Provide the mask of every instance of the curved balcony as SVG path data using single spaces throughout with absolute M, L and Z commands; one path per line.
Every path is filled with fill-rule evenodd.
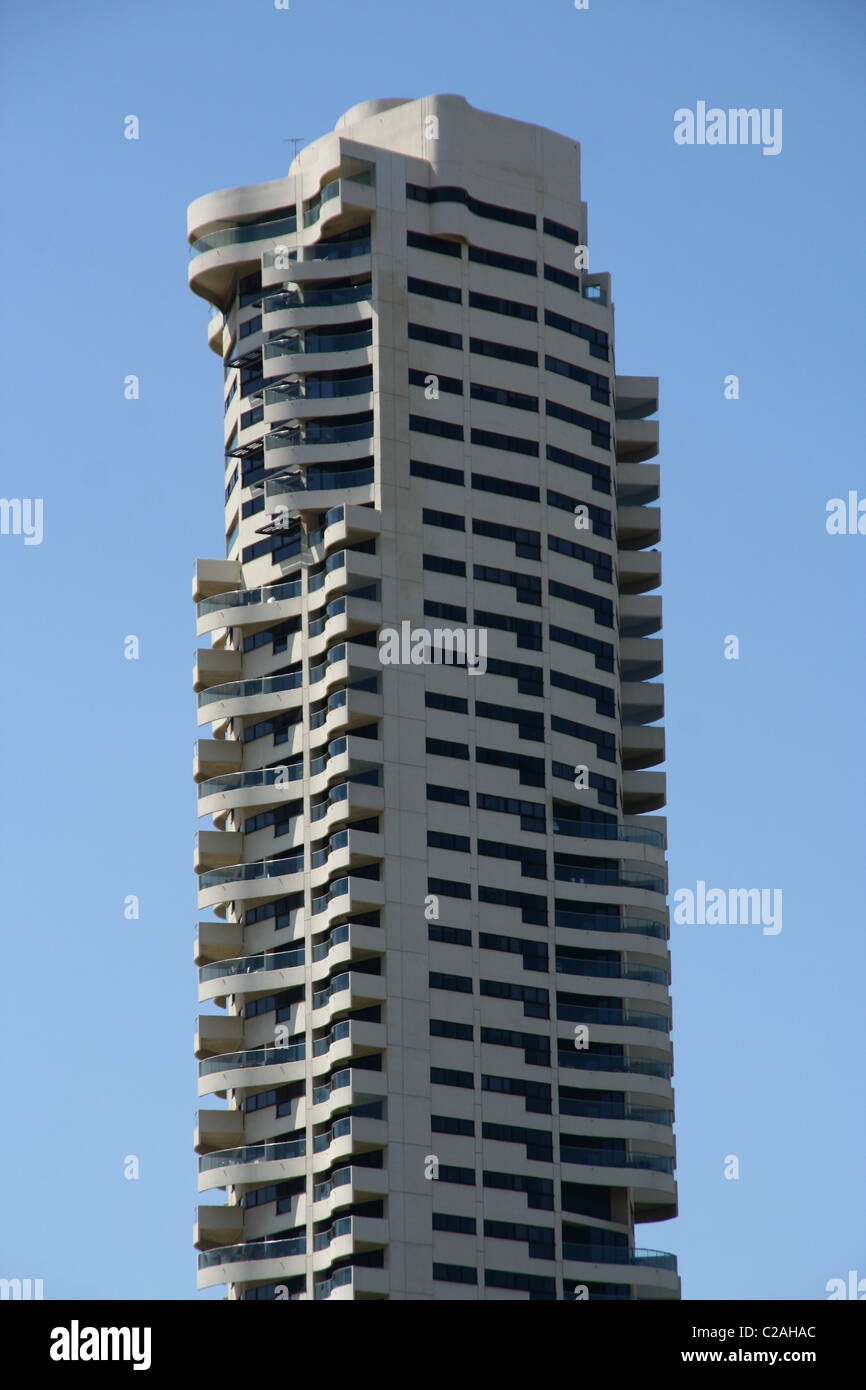
M 659 424 L 657 420 L 642 419 L 638 420 L 619 417 L 616 422 L 615 433 L 616 459 L 617 463 L 624 462 L 639 463 L 655 457 L 659 450 Z
M 313 1196 L 314 1203 L 327 1202 L 333 1207 L 352 1205 L 358 1200 L 364 1200 L 380 1196 L 388 1192 L 388 1176 L 386 1168 L 373 1168 L 357 1165 L 349 1165 L 331 1174 L 329 1179 L 314 1185 Z M 317 1212 L 316 1219 L 322 1219 Z
M 325 1062 L 314 1063 L 314 1071 L 335 1065 L 342 1061 L 384 1050 L 387 1042 L 386 1028 L 383 1024 L 347 1019 L 334 1024 L 323 1038 L 316 1039 L 313 1044 L 313 1058 L 326 1058 Z
M 332 882 L 325 893 L 312 900 L 311 916 L 323 915 L 324 920 L 316 925 L 316 933 L 326 930 L 330 920 L 338 915 L 348 917 L 384 906 L 384 884 L 379 880 L 350 875 Z
M 313 976 L 326 974 L 339 964 L 349 965 L 354 957 L 365 958 L 381 953 L 382 948 L 381 928 L 365 924 L 347 922 L 334 927 L 326 940 L 314 946 L 312 952 Z
M 334 1122 L 329 1131 L 315 1137 L 313 1145 L 314 1154 L 326 1151 L 336 1139 L 350 1135 L 352 1126 L 352 1118 L 348 1116 L 341 1118 Z
M 381 623 L 381 610 L 380 587 L 377 580 L 366 587 L 366 593 L 355 592 L 343 594 L 328 603 L 323 614 L 311 621 L 308 627 L 308 638 L 313 652 L 317 653 L 322 644 L 314 639 L 325 638 L 325 643 L 351 640 L 355 634 L 362 633 Z
M 200 601 L 197 607 L 199 634 L 223 627 L 257 625 L 263 622 L 273 622 L 302 615 L 302 587 L 300 579 L 281 584 L 217 593 Z M 346 568 L 347 552 L 341 548 L 327 557 L 325 570 L 309 578 L 308 593 L 318 592 L 334 575 L 338 583 L 350 582 L 337 572 Z M 326 522 L 325 528 L 344 522 L 343 508 L 337 507 L 327 514 L 334 519 Z M 349 552 L 351 563 L 372 558 L 356 552 Z M 356 577 L 368 577 L 362 567 Z
M 630 826 L 574 820 L 554 815 L 553 822 L 553 833 L 574 838 L 609 840 L 642 844 L 657 848 L 664 848 L 664 837 L 663 833 L 651 827 Z
M 659 1251 L 637 1249 L 626 1252 L 563 1242 L 563 1259 L 570 1267 L 566 1275 L 564 1288 L 566 1299 L 570 1296 L 569 1282 L 574 1279 L 578 1285 L 593 1282 L 628 1284 L 631 1292 L 623 1297 L 630 1300 L 659 1301 L 678 1299 L 680 1295 L 680 1282 L 676 1266 L 676 1257 Z M 619 1300 L 620 1296 L 591 1293 L 590 1300 Z
M 309 725 L 310 731 L 324 727 L 328 724 L 330 715 L 338 710 L 346 707 L 348 700 L 348 690 L 344 688 L 337 691 L 328 697 L 326 704 L 322 709 L 311 711 Z M 341 601 L 336 599 L 335 603 L 339 605 Z
M 348 544 L 350 540 L 361 537 L 368 538 L 381 535 L 381 513 L 373 509 L 351 502 L 342 502 L 327 511 L 323 533 L 328 546 L 343 544 Z M 364 552 L 353 552 L 349 554 L 354 560 Z
M 354 829 L 350 826 L 332 833 L 327 846 L 312 853 L 311 866 L 314 879 L 313 890 L 317 892 L 316 869 L 325 869 L 331 872 L 338 870 L 349 870 L 354 867 L 384 859 L 384 840 L 382 835 L 378 833 Z
M 254 222 L 243 223 L 212 231 L 192 238 L 190 245 L 190 258 L 195 258 L 203 254 L 228 247 L 241 246 L 294 234 L 297 230 L 297 217 L 293 215 L 283 215 L 270 219 L 265 216 Z
M 558 1055 L 558 1064 L 561 1069 L 569 1070 L 573 1069 L 598 1072 L 632 1074 L 669 1081 L 672 1073 L 671 1063 L 652 1059 L 610 1056 L 595 1054 L 569 1047 L 565 1040 L 560 1040 Z
M 357 1252 L 359 1248 L 386 1245 L 388 1226 L 384 1219 L 358 1216 L 341 1216 L 332 1221 L 327 1229 L 315 1234 L 313 1240 L 314 1259 L 313 1264 L 314 1272 L 325 1271 L 338 1259 Z
M 208 688 L 199 694 L 198 707 L 198 725 L 240 715 L 249 715 L 291 708 L 298 708 L 302 705 L 303 671 L 276 677 L 268 677 L 229 683 Z
M 303 224 L 304 228 L 314 225 L 319 219 L 323 209 L 327 203 L 341 195 L 342 185 L 340 179 L 334 179 L 322 187 L 319 192 L 307 202 L 303 212 Z
M 281 290 L 263 295 L 261 306 L 264 316 L 301 308 L 329 307 L 369 302 L 373 296 L 372 283 L 369 279 L 359 284 L 348 286 L 339 286 L 335 288 L 319 287 L 312 282 L 302 289 L 290 290 Z
M 291 1239 L 279 1238 L 220 1247 L 200 1252 L 198 1259 L 198 1285 L 200 1289 L 230 1282 L 237 1283 L 272 1279 L 276 1281 L 303 1274 L 306 1266 L 306 1236 Z
M 279 476 L 283 470 L 278 470 L 275 478 L 266 482 L 267 505 L 272 508 L 283 507 L 294 513 L 312 509 L 318 512 L 346 495 L 351 489 L 372 487 L 375 479 L 375 469 L 372 465 L 359 468 L 308 464 L 305 472 L 297 471 Z M 360 501 L 373 500 L 364 496 Z
M 628 915 L 618 916 L 607 916 L 582 910 L 581 905 L 576 903 L 573 909 L 557 906 L 555 910 L 555 925 L 587 932 L 612 933 L 631 933 L 656 939 L 663 942 L 667 941 L 668 931 L 665 922 Z
M 579 1283 L 599 1282 L 630 1285 L 632 1299 L 657 1301 L 679 1298 L 680 1288 L 676 1256 L 660 1251 L 639 1248 L 631 1250 L 580 1244 L 564 1241 L 563 1246 L 563 1260 L 570 1267 L 565 1277 L 565 1296 L 570 1297 L 569 1282 L 574 1279 Z M 592 1294 L 590 1300 L 615 1297 L 610 1295 Z
M 382 740 L 356 736 L 350 728 L 347 732 L 329 741 L 326 753 L 312 759 L 310 766 L 310 792 L 315 796 L 326 790 L 329 782 L 342 781 L 355 775 L 381 768 L 384 754 Z
M 343 1237 L 351 1236 L 353 1219 L 351 1216 L 339 1218 L 333 1222 L 327 1230 L 319 1233 L 314 1236 L 313 1250 L 317 1252 L 328 1249 L 332 1243 Z
M 331 505 L 335 500 L 350 496 L 357 505 L 374 501 L 373 490 L 375 470 L 370 468 L 344 471 L 316 468 L 312 486 L 304 486 L 302 477 L 297 474 L 298 484 L 289 481 L 276 495 L 280 500 L 273 505 L 287 508 L 291 513 L 300 516 L 310 513 L 317 513 L 322 507 Z
M 285 1083 L 296 1078 L 295 1074 L 287 1075 L 287 1069 L 292 1067 L 299 1077 L 303 1075 L 303 1068 L 296 1065 L 304 1062 L 306 1053 L 305 1044 L 301 1042 L 287 1047 L 260 1047 L 232 1053 L 224 1053 L 202 1059 L 199 1065 L 199 1095 L 249 1087 L 264 1088 Z
M 556 881 L 574 884 L 586 884 L 598 886 L 634 888 L 664 895 L 666 891 L 664 880 L 647 872 L 592 866 L 579 866 L 554 863 L 554 877 Z
M 639 595 L 657 588 L 661 585 L 661 558 L 659 551 L 619 551 L 617 571 L 619 592 L 624 595 Z
M 230 809 L 277 805 L 289 795 L 297 796 L 299 792 L 296 784 L 303 781 L 304 772 L 303 761 L 296 764 L 241 772 L 222 774 L 200 783 L 198 787 L 198 816 L 215 815 Z
M 317 1155 L 323 1153 L 327 1153 L 337 1145 L 347 1159 L 351 1157 L 352 1152 L 383 1148 L 387 1142 L 387 1126 L 381 1117 L 352 1115 L 339 1117 L 326 1132 L 316 1135 L 313 1142 L 313 1153 Z M 332 1164 L 337 1156 L 330 1152 L 330 1160 Z
M 297 424 L 273 429 L 265 437 L 265 449 L 270 452 L 286 448 L 300 449 L 344 445 L 373 438 L 374 430 L 373 411 L 358 412 L 363 418 L 351 420 L 343 424 L 332 423 L 328 420 L 306 420 Z
M 264 344 L 264 361 L 287 357 L 292 360 L 285 365 L 284 371 L 311 369 L 302 361 L 295 363 L 294 358 L 305 358 L 312 355 L 326 360 L 316 362 L 315 366 L 323 370 L 331 368 L 332 357 L 334 370 L 353 365 L 361 365 L 369 360 L 367 350 L 372 347 L 373 337 L 372 325 L 362 321 L 355 330 L 344 331 L 330 333 L 297 328 L 277 331 Z M 346 363 L 345 354 L 355 352 L 362 354 L 356 361 Z
M 197 606 L 197 635 L 236 625 L 257 624 L 263 621 L 278 621 L 301 614 L 302 585 L 299 579 L 287 583 L 250 589 L 219 593 L 201 600 Z
M 344 822 L 365 812 L 373 813 L 384 809 L 384 792 L 380 786 L 358 782 L 345 781 L 330 785 L 325 795 L 325 799 L 313 804 L 310 817 L 311 823 L 317 825 L 322 822 L 321 831 L 325 832 L 336 828 Z
M 199 1191 L 241 1184 L 245 1185 L 284 1181 L 305 1171 L 305 1165 L 298 1163 L 306 1154 L 306 1139 L 292 1141 L 255 1144 L 215 1151 L 199 1156 Z
M 640 1153 L 620 1153 L 590 1148 L 574 1147 L 561 1141 L 560 1150 L 560 1162 L 585 1166 L 652 1171 L 671 1175 L 674 1170 L 674 1160 L 670 1156 Z
M 363 237 L 353 241 L 335 242 L 318 242 L 303 248 L 303 260 L 298 263 L 304 265 L 311 262 L 315 263 L 360 257 L 371 253 L 371 242 L 369 237 Z
M 657 985 L 666 988 L 669 983 L 667 971 L 656 967 L 641 965 L 618 964 L 614 962 L 590 960 L 557 955 L 555 965 L 556 972 L 565 974 L 597 978 L 619 979 Z
M 350 1265 L 342 1267 L 327 1279 L 315 1283 L 314 1296 L 315 1300 L 335 1298 L 349 1300 L 373 1300 L 387 1295 L 389 1274 L 385 1269 L 372 1267 Z
M 659 1125 L 670 1129 L 673 1123 L 673 1110 L 666 1108 L 628 1105 L 622 1102 L 613 1102 L 602 1099 L 594 1100 L 575 1100 L 565 1096 L 560 1097 L 560 1115 L 586 1119 Z
M 326 989 L 314 993 L 312 1006 L 313 1011 L 333 1007 L 341 1010 L 359 1008 L 382 1002 L 385 998 L 385 981 L 383 976 L 350 969 L 333 978 Z M 317 1027 L 327 1020 L 316 1020 Z
M 277 385 L 267 389 L 258 399 L 264 411 L 263 417 L 270 432 L 268 439 L 274 434 L 279 440 L 287 430 L 303 429 L 306 424 L 317 426 L 307 444 L 324 442 L 345 444 L 346 440 L 322 440 L 317 437 L 325 426 L 360 425 L 367 423 L 363 418 L 372 408 L 373 379 L 368 366 L 364 376 L 355 373 L 352 380 L 341 384 L 341 389 L 317 392 L 313 389 L 318 378 L 308 377 L 311 389 L 307 394 L 303 389 L 295 391 L 296 372 L 287 385 L 288 395 Z M 318 462 L 320 455 L 314 454 L 304 462 Z M 293 455 L 286 466 L 291 468 L 297 460 Z M 265 442 L 266 450 L 278 447 Z
M 281 405 L 289 401 L 295 402 L 294 410 L 299 403 L 309 404 L 311 408 L 321 409 L 323 402 L 338 401 L 360 395 L 371 395 L 374 389 L 372 368 L 366 364 L 363 368 L 353 368 L 346 371 L 343 379 L 330 381 L 323 375 L 311 374 L 301 378 L 297 373 L 281 378 L 270 378 L 263 383 L 265 405 Z
M 327 1103 L 334 1093 L 350 1085 L 353 1078 L 352 1069 L 344 1068 L 329 1078 L 328 1082 L 313 1088 L 312 1100 L 314 1105 Z
M 200 969 L 199 1001 L 215 1000 L 222 1003 L 228 995 L 242 995 L 248 993 L 268 993 L 290 988 L 294 984 L 303 982 L 303 974 L 298 977 L 295 972 L 303 970 L 305 955 L 304 948 L 288 951 L 278 951 L 221 960 L 204 966 Z
M 666 1252 L 649 1249 L 636 1248 L 632 1250 L 583 1245 L 563 1242 L 563 1259 L 585 1263 L 628 1265 L 661 1269 L 677 1272 L 677 1256 Z
M 199 908 L 203 909 L 237 899 L 256 898 L 285 895 L 297 890 L 304 885 L 294 880 L 304 872 L 304 857 L 302 852 L 288 852 L 287 857 L 238 864 L 210 870 L 201 875 L 199 881 Z M 250 886 L 258 884 L 258 891 Z
M 669 1033 L 671 1026 L 668 1017 L 658 1014 L 622 1009 L 598 1008 L 559 1002 L 556 1007 L 557 1020 L 607 1026 L 645 1028 L 654 1031 Z
M 332 1102 L 341 1106 L 354 1105 L 368 1101 L 372 1097 L 383 1097 L 387 1095 L 388 1085 L 385 1074 L 345 1067 L 334 1073 L 327 1082 L 313 1088 L 312 1103 L 314 1107 L 323 1106 L 330 1108 Z M 314 1118 L 316 1123 L 326 1121 L 328 1117 L 328 1109 L 324 1114 Z

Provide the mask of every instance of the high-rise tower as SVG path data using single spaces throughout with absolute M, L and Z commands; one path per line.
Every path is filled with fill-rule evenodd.
M 587 228 L 574 140 L 476 110 L 458 96 L 364 102 L 295 158 L 288 178 L 202 197 L 190 207 L 190 287 L 214 306 L 208 344 L 225 360 L 225 559 L 197 561 L 198 633 L 211 639 L 195 662 L 200 724 L 213 725 L 194 760 L 200 810 L 217 827 L 198 836 L 199 905 L 200 998 L 219 1007 L 199 1020 L 200 1095 L 225 1097 L 228 1107 L 199 1112 L 200 1189 L 226 1189 L 227 1205 L 198 1208 L 199 1286 L 227 1284 L 230 1298 L 550 1299 L 679 1297 L 674 1257 L 634 1248 L 634 1226 L 676 1214 L 665 847 L 663 760 L 661 622 L 658 491 L 656 379 L 615 375 L 610 277 L 586 270 Z

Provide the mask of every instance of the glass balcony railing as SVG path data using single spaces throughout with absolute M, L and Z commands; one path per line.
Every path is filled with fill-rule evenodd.
M 239 225 L 214 231 L 195 239 L 190 246 L 190 257 L 193 258 L 205 252 L 232 245 L 239 245 L 294 233 L 297 229 L 297 219 L 294 215 L 273 220 Z
M 328 1083 L 313 1089 L 313 1103 L 318 1104 L 326 1102 L 334 1091 L 350 1085 L 352 1078 L 351 1068 L 345 1068 L 332 1076 Z
M 346 379 L 334 381 L 322 380 L 315 376 L 307 376 L 304 381 L 269 384 L 265 397 L 266 404 L 278 404 L 288 399 L 322 400 L 336 399 L 371 393 L 373 389 L 373 374 L 369 370 Z
M 328 1148 L 334 1139 L 348 1135 L 351 1131 L 351 1117 L 344 1117 L 334 1123 L 329 1131 L 314 1137 L 313 1147 L 314 1153 L 322 1152 Z
M 321 1056 L 328 1052 L 334 1042 L 350 1035 L 350 1025 L 349 1020 L 344 1020 L 334 1026 L 325 1037 L 314 1041 L 313 1048 L 313 1056 Z
M 316 468 L 285 482 L 281 488 L 276 486 L 268 489 L 268 497 L 281 495 L 281 493 L 312 493 L 323 490 L 342 489 L 371 485 L 374 481 L 374 467 L 335 471 Z
M 284 1047 L 262 1047 L 238 1052 L 223 1054 L 202 1060 L 199 1065 L 200 1075 L 205 1076 L 234 1069 L 288 1064 L 305 1059 L 305 1043 L 301 1042 Z
M 335 306 L 357 303 L 370 299 L 372 292 L 372 285 L 369 280 L 361 284 L 332 288 L 316 288 L 311 285 L 297 290 L 281 291 L 265 296 L 262 302 L 263 313 L 268 314 L 290 309 Z
M 356 332 L 337 334 L 296 334 L 280 333 L 265 343 L 264 356 L 266 360 L 287 355 L 307 354 L 340 353 L 366 348 L 372 346 L 372 328 L 365 328 Z
M 669 1174 L 673 1173 L 673 1159 L 668 1156 L 618 1152 L 601 1149 L 573 1147 L 561 1142 L 561 1161 L 575 1164 L 655 1171 Z
M 331 836 L 326 847 L 312 853 L 311 868 L 319 868 L 326 864 L 331 854 L 339 849 L 349 846 L 349 835 L 347 830 L 343 830 Z
M 269 677 L 229 683 L 210 687 L 199 694 L 200 707 L 218 701 L 246 698 L 261 695 L 278 694 L 287 691 L 300 689 L 303 684 L 303 671 L 277 677 Z
M 305 249 L 304 254 L 304 263 L 309 262 L 326 261 L 351 258 L 369 254 L 371 250 L 371 243 L 369 238 L 349 242 L 319 243 Z
M 626 1105 L 621 1102 L 613 1102 L 601 1100 L 576 1100 L 560 1094 L 560 1114 L 585 1118 L 614 1119 L 671 1126 L 673 1122 L 673 1113 L 670 1109 L 639 1107 Z
M 593 1023 L 608 1026 L 625 1026 L 640 1027 L 666 1032 L 670 1031 L 670 1024 L 664 1016 L 652 1013 L 618 1009 L 585 1007 L 560 1002 L 557 1006 L 557 1018 L 562 1021 Z
M 677 1272 L 677 1257 L 671 1253 L 647 1249 L 636 1249 L 632 1250 L 575 1244 L 563 1242 L 563 1259 L 568 1260 L 594 1263 L 638 1266 L 643 1265 Z
M 558 817 L 554 817 L 553 830 L 555 834 L 584 838 L 592 838 L 640 843 L 662 848 L 664 841 L 662 833 L 649 827 L 635 827 L 593 822 L 589 821 L 585 822 Z
M 286 401 L 306 398 L 302 381 L 287 381 L 283 382 L 269 383 L 265 395 L 265 403 L 269 405 L 280 404 Z
M 198 1253 L 198 1269 L 202 1270 L 226 1264 L 250 1261 L 287 1258 L 306 1254 L 306 1236 L 289 1239 L 271 1239 L 230 1246 L 219 1247 Z
M 555 911 L 555 925 L 580 930 L 607 932 L 628 932 L 652 937 L 663 940 L 667 937 L 665 923 L 629 916 L 609 916 L 582 912 L 576 904 L 574 910 L 557 907 Z
M 317 1009 L 325 1006 L 334 994 L 342 992 L 350 987 L 350 972 L 345 972 L 334 978 L 327 989 L 313 994 L 313 1008 Z
M 626 1073 L 653 1076 L 670 1080 L 672 1066 L 668 1063 L 649 1059 L 620 1057 L 596 1054 L 576 1049 L 570 1051 L 562 1041 L 558 1055 L 559 1067 L 606 1072 Z
M 313 947 L 312 958 L 314 962 L 325 959 L 334 946 L 349 939 L 349 924 L 345 923 L 334 928 L 326 941 Z
M 306 1143 L 305 1138 L 293 1141 L 270 1143 L 261 1143 L 217 1151 L 199 1157 L 199 1172 L 202 1173 L 225 1167 L 278 1161 L 304 1157 L 306 1153 Z
M 310 622 L 308 628 L 308 637 L 319 636 L 324 630 L 327 620 L 346 612 L 346 597 L 342 596 L 327 605 L 325 612 L 322 616 Z
M 292 765 L 227 774 L 222 774 L 200 783 L 198 789 L 199 800 L 219 793 L 259 788 L 279 787 L 291 782 L 303 779 L 303 763 L 299 762 Z
M 326 770 L 330 760 L 346 752 L 347 748 L 347 741 L 346 736 L 342 736 L 329 742 L 326 753 L 312 760 L 310 767 L 311 777 L 317 775 Z M 323 672 L 327 667 L 315 668 Z
M 353 1266 L 347 1266 L 335 1272 L 333 1276 L 327 1280 L 315 1284 L 314 1296 L 316 1300 L 328 1298 L 333 1291 L 339 1287 L 350 1285 L 353 1281 Z
M 328 700 L 325 707 L 312 713 L 310 717 L 310 730 L 318 728 L 325 724 L 330 713 L 337 709 L 346 705 L 347 692 L 344 688 L 333 694 Z M 311 627 L 309 635 L 315 635 Z M 329 616 L 331 616 L 330 608 L 334 605 L 330 605 L 328 611 Z M 321 818 L 314 814 L 313 819 Z M 343 609 L 336 609 L 337 613 Z M 337 600 L 337 604 L 343 600 Z M 325 813 L 320 811 L 320 815 Z
M 632 887 L 660 893 L 665 893 L 665 886 L 662 879 L 644 872 L 596 866 L 582 866 L 555 864 L 554 875 L 556 881 L 575 884 L 580 883 L 602 886 L 623 887 Z
M 200 969 L 200 982 L 205 983 L 211 980 L 302 966 L 305 958 L 304 948 L 291 951 L 278 951 L 229 959 L 207 965 Z
M 663 985 L 668 983 L 666 972 L 655 967 L 631 965 L 623 965 L 613 962 L 585 960 L 556 956 L 555 970 L 560 973 L 593 977 L 626 979 Z
M 315 224 L 318 220 L 323 206 L 333 199 L 339 196 L 341 187 L 339 180 L 335 180 L 322 189 L 320 193 L 310 201 L 309 206 L 305 208 L 303 217 L 304 227 L 308 227 Z
M 327 1197 L 337 1188 L 352 1182 L 352 1169 L 350 1165 L 334 1173 L 330 1179 L 314 1186 L 314 1201 L 320 1201 Z
M 343 1217 L 334 1222 L 326 1231 L 314 1235 L 314 1250 L 318 1251 L 327 1248 L 334 1240 L 342 1236 L 351 1234 L 352 1226 L 352 1217 Z
M 329 887 L 328 892 L 319 898 L 314 898 L 312 902 L 311 915 L 317 915 L 325 911 L 336 897 L 347 894 L 349 890 L 349 882 L 347 877 L 333 882 Z
M 285 856 L 286 857 L 222 867 L 207 871 L 199 876 L 199 891 L 234 882 L 248 882 L 302 872 L 304 865 L 304 856 L 302 852 Z
M 304 400 L 339 400 L 343 396 L 358 396 L 369 395 L 373 388 L 373 372 L 368 367 L 364 371 L 359 369 L 350 377 L 343 377 L 330 382 L 326 377 L 323 382 L 321 377 L 304 377 Z
M 342 425 L 310 422 L 301 427 L 283 431 L 272 430 L 266 437 L 266 447 L 271 450 L 289 447 L 306 447 L 338 444 L 358 441 L 372 438 L 374 431 L 373 419 L 364 422 Z

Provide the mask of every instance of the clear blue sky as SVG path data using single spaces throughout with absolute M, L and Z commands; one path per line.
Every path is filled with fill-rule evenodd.
M 195 557 L 222 555 L 222 370 L 206 346 L 207 308 L 187 292 L 186 204 L 207 191 L 285 175 L 293 136 L 315 139 L 360 99 L 454 91 L 481 108 L 550 127 L 581 141 L 592 269 L 613 273 L 618 372 L 659 375 L 671 886 L 782 888 L 783 932 L 765 937 L 757 927 L 674 927 L 672 939 L 680 1219 L 639 1230 L 640 1243 L 678 1252 L 685 1298 L 823 1299 L 826 1280 L 865 1270 L 863 1187 L 864 536 L 828 536 L 825 503 L 866 485 L 863 457 L 863 300 L 862 73 L 866 12 L 856 0 L 595 1 L 582 13 L 568 0 L 440 0 L 434 7 L 397 0 L 292 0 L 288 13 L 263 0 L 5 3 L 0 6 L 4 301 L 2 495 L 44 498 L 43 544 L 1 535 L 2 631 L 4 1009 L 1 1275 L 44 1278 L 46 1298 L 195 1297 L 193 1128 L 196 1100 L 192 750 L 197 731 L 190 672 L 196 643 L 190 581 Z M 783 108 L 783 153 L 769 158 L 753 147 L 678 147 L 673 139 L 675 109 L 716 106 Z M 123 399 L 127 373 L 141 377 L 141 400 Z M 140 661 L 123 659 L 125 635 L 140 637 Z M 124 897 L 140 896 L 140 921 L 124 920 Z M 740 400 L 723 399 L 726 374 L 740 376 Z M 126 115 L 140 117 L 140 141 L 122 138 Z M 123 1179 L 125 1155 L 140 1157 L 140 1180 Z M 740 637 L 740 661 L 723 659 L 726 635 Z M 740 1157 L 739 1181 L 722 1176 L 727 1154 Z

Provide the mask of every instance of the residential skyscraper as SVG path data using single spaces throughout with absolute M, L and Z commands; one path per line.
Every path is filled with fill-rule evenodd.
M 198 1208 L 199 1287 L 227 1284 L 229 1298 L 455 1300 L 678 1298 L 675 1257 L 635 1248 L 634 1225 L 676 1215 L 665 848 L 663 714 L 659 532 L 657 380 L 616 374 L 610 276 L 589 270 L 577 142 L 445 96 L 363 102 L 294 159 L 288 177 L 204 196 L 189 208 L 190 287 L 215 308 L 207 341 L 225 362 L 225 559 L 198 560 L 194 588 L 201 637 L 194 675 L 201 725 L 213 725 L 194 758 L 200 814 L 214 820 L 197 838 L 200 920 L 196 947 L 201 999 L 219 1007 L 199 1020 L 200 1095 L 226 1098 L 227 1107 L 199 1112 L 200 1190 L 226 1189 L 227 1204 Z

